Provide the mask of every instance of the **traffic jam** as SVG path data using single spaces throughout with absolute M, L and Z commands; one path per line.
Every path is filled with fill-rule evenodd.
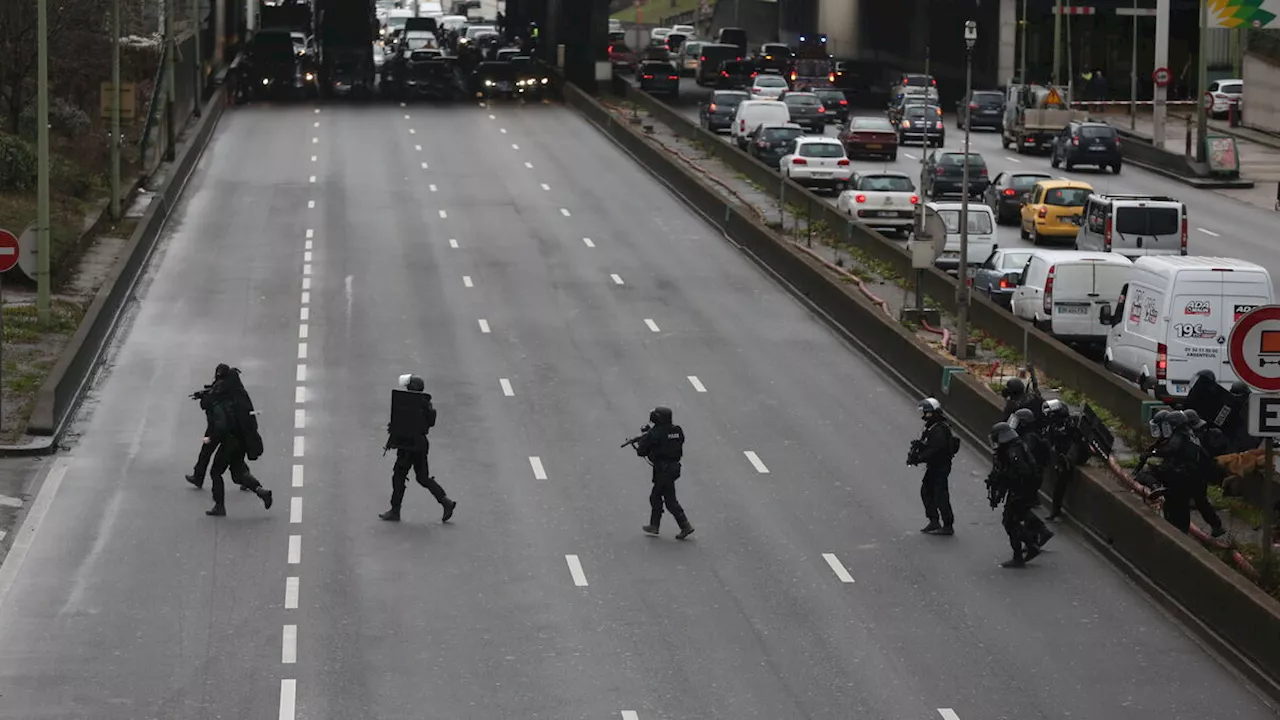
M 1065 87 L 1014 84 L 1002 89 L 975 88 L 945 116 L 936 79 L 925 72 L 895 75 L 884 112 L 862 112 L 857 89 L 842 81 L 851 67 L 828 54 L 825 35 L 801 36 L 797 47 L 768 42 L 750 50 L 744 30 L 724 27 L 713 41 L 697 38 L 689 25 L 652 30 L 646 51 L 636 56 L 615 27 L 609 54 L 618 73 L 636 70 L 635 85 L 664 102 L 677 103 L 681 76 L 690 76 L 706 97 L 684 115 L 792 181 L 820 194 L 852 221 L 912 247 L 923 217 L 939 217 L 947 238 L 934 266 L 955 276 L 960 270 L 962 208 L 967 205 L 967 271 L 972 289 L 1166 402 L 1186 396 L 1198 371 L 1213 371 L 1225 387 L 1235 380 L 1223 346 L 1235 322 L 1250 309 L 1274 302 L 1270 271 L 1248 260 L 1200 255 L 1190 241 L 1188 205 L 1174 195 L 1130 192 L 1121 183 L 1125 147 L 1114 127 L 1069 104 Z M 964 152 L 966 137 L 998 138 L 1007 171 L 994 171 L 982 151 Z M 1079 168 L 1091 170 L 1090 181 L 1065 177 Z M 1242 92 L 1241 83 L 1224 81 L 1214 88 Z

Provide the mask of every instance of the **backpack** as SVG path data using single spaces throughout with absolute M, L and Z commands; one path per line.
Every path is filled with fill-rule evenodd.
M 425 403 L 424 416 L 427 428 L 430 429 L 436 425 L 437 417 L 437 412 L 428 396 Z
M 263 441 L 259 431 L 257 419 L 252 407 L 252 403 L 246 399 L 244 403 L 238 400 L 233 403 L 235 420 L 248 460 L 255 461 L 261 457 L 264 451 Z
M 961 446 L 961 442 L 958 436 L 953 433 L 951 435 L 951 454 L 953 457 L 959 453 Z

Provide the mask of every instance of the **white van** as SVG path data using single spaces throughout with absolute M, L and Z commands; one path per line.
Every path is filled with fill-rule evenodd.
M 740 103 L 730 127 L 730 134 L 738 147 L 745 150 L 748 144 L 747 135 L 762 123 L 787 123 L 791 121 L 790 114 L 787 104 L 770 100 L 748 100 Z
M 1238 259 L 1189 256 L 1146 256 L 1137 258 L 1115 305 L 1105 304 L 1099 312 L 1099 320 L 1110 327 L 1103 361 L 1109 370 L 1138 383 L 1144 391 L 1153 391 L 1156 398 L 1166 402 L 1186 396 L 1196 372 L 1211 369 L 1224 387 L 1238 379 L 1229 363 L 1226 343 L 1234 323 L 1252 308 L 1273 303 L 1272 281 L 1266 268 Z
M 977 271 L 997 247 L 995 234 L 996 226 L 994 213 L 988 205 L 970 201 L 968 208 L 967 266 L 970 272 Z M 924 207 L 937 213 L 945 225 L 947 235 L 944 250 L 935 261 L 935 267 L 953 274 L 958 274 L 961 242 L 960 221 L 962 202 L 927 202 Z M 912 246 L 914 239 L 908 243 L 908 251 Z
M 1045 250 L 1034 252 L 1022 270 L 1021 279 L 1011 298 L 1011 307 L 1015 315 L 1034 324 L 1065 342 L 1105 344 L 1110 327 L 1100 322 L 1097 311 L 1100 306 L 1113 302 L 1129 278 L 1134 263 L 1120 254 L 1108 253 Z
M 1174 198 L 1163 196 L 1108 194 L 1093 193 L 1087 200 L 1082 213 L 1075 249 L 1084 251 L 1113 252 L 1132 257 L 1147 255 L 1188 255 L 1188 229 L 1187 210 L 1185 204 Z

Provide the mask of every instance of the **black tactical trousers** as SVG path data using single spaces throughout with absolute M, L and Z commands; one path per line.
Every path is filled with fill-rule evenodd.
M 954 523 L 954 516 L 951 504 L 949 489 L 949 479 L 950 465 L 944 466 L 928 466 L 922 480 L 920 493 L 927 519 L 932 523 L 940 523 L 945 527 L 951 527 Z
M 669 511 L 683 530 L 688 524 L 687 517 L 676 496 L 675 483 L 680 475 L 680 467 L 678 463 L 673 466 L 663 466 L 655 465 L 653 469 L 652 481 L 653 485 L 649 499 L 651 508 L 650 525 L 655 528 L 659 527 L 664 507 Z
M 1221 520 L 1212 505 L 1207 495 L 1208 484 L 1202 480 L 1197 480 L 1195 486 L 1192 490 L 1191 500 L 1194 504 L 1201 517 L 1210 525 L 1211 529 L 1215 531 L 1221 527 Z
M 1190 508 L 1192 498 L 1184 480 L 1177 478 L 1168 484 L 1163 500 L 1162 512 L 1165 519 L 1176 528 L 1184 533 L 1189 532 L 1191 519 Z
M 1015 554 L 1021 554 L 1024 548 L 1037 544 L 1037 535 L 1027 527 L 1027 518 L 1034 515 L 1031 511 L 1031 503 L 1023 499 L 1010 497 L 1005 503 L 1002 514 L 1002 525 L 1008 536 L 1011 547 Z
M 229 469 L 234 483 L 243 486 L 252 491 L 260 489 L 261 485 L 251 473 L 245 459 L 246 452 L 238 439 L 231 438 L 219 444 L 212 460 L 210 472 L 212 483 L 212 493 L 215 504 L 220 505 L 224 504 L 225 492 L 223 473 Z
M 447 495 L 443 488 L 429 476 L 428 449 L 397 449 L 396 460 L 393 469 L 393 491 L 391 499 L 391 508 L 396 511 L 400 509 L 406 488 L 406 482 L 410 468 L 414 471 L 415 480 L 423 487 L 429 490 L 436 500 L 443 505 L 447 499 Z
M 1055 468 L 1050 471 L 1054 479 L 1054 483 L 1052 497 L 1052 506 L 1051 511 L 1055 516 L 1061 513 L 1066 493 L 1068 486 L 1074 477 L 1074 471 L 1070 469 Z
M 208 443 L 202 443 L 198 458 L 193 470 L 193 477 L 198 481 L 203 482 L 207 473 L 210 461 L 219 446 L 216 442 L 211 439 Z

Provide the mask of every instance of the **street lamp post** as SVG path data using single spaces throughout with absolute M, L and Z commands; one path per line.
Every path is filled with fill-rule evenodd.
M 47 0 L 38 0 L 37 57 L 37 138 L 38 160 L 37 197 L 37 304 L 38 321 L 42 325 L 47 325 L 51 318 L 50 258 L 51 248 L 49 126 L 48 67 L 48 17 Z
M 967 360 L 969 286 L 967 254 L 968 250 L 968 207 L 970 199 L 970 147 L 971 125 L 967 108 L 972 98 L 972 52 L 977 39 L 977 23 L 969 19 L 964 26 L 964 38 L 966 49 L 966 91 L 965 96 L 966 114 L 964 148 L 964 158 L 962 174 L 960 225 L 960 243 L 957 294 L 957 359 Z

